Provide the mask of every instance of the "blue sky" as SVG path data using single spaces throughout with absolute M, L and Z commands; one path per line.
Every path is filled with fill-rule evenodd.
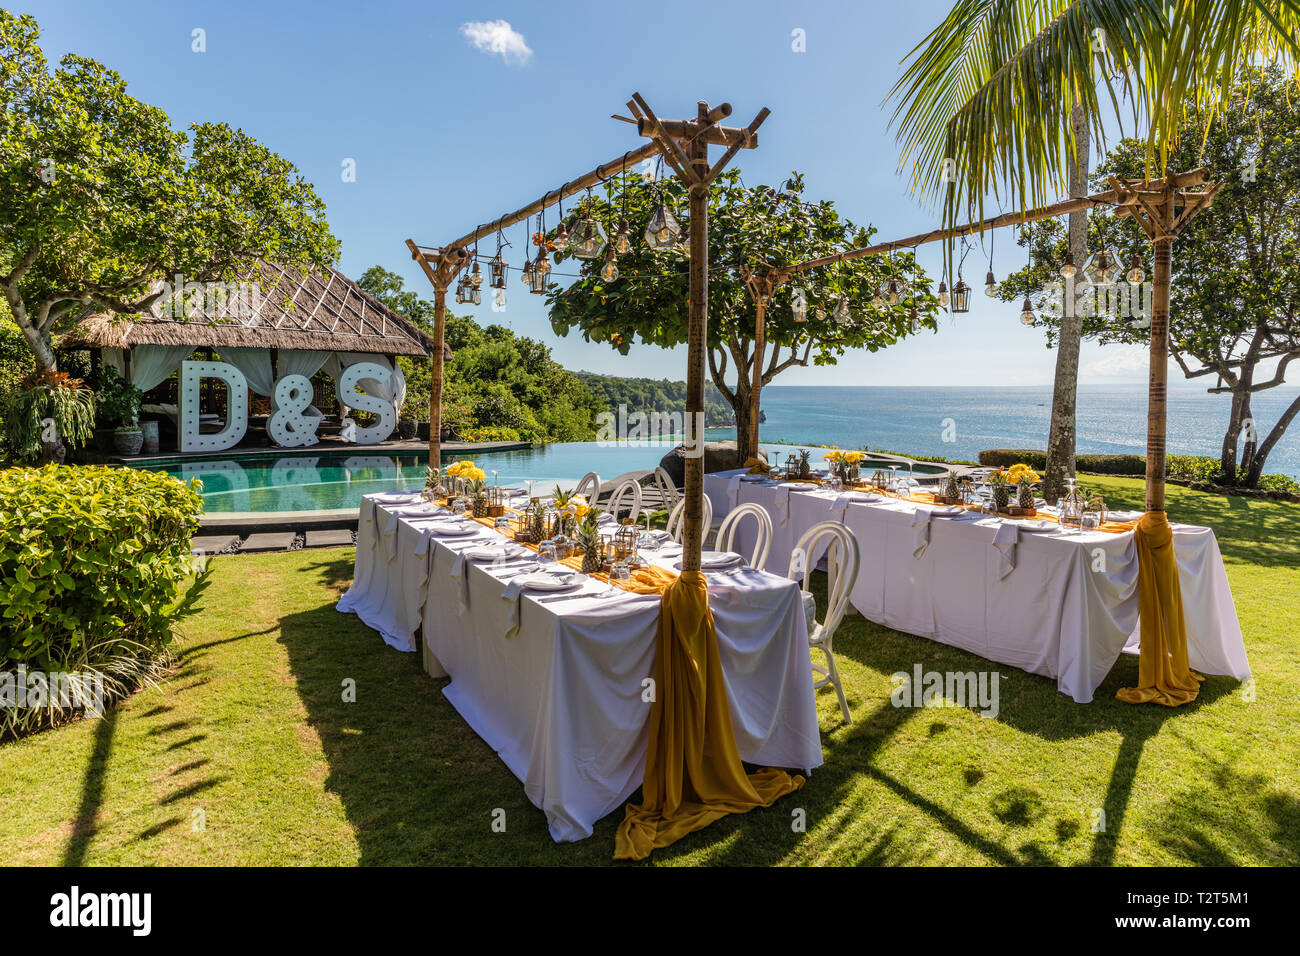
M 806 173 L 808 197 L 834 199 L 845 216 L 878 227 L 880 239 L 917 233 L 936 224 L 935 215 L 910 196 L 883 101 L 904 56 L 947 11 L 950 0 L 914 0 L 908 4 L 726 2 L 594 3 L 200 2 L 32 2 L 9 2 L 8 7 L 37 15 L 50 59 L 72 50 L 120 71 L 134 96 L 165 109 L 176 125 L 221 120 L 244 129 L 298 165 L 325 200 L 332 229 L 342 242 L 342 270 L 355 278 L 375 263 L 404 275 L 409 287 L 431 296 L 431 289 L 404 249 L 405 238 L 436 246 L 639 144 L 633 128 L 608 118 L 637 90 L 664 116 L 693 115 L 697 99 L 734 104 L 733 123 L 744 125 L 762 105 L 771 109 L 758 149 L 740 154 L 746 182 L 781 182 L 794 168 Z M 886 384 L 1050 384 L 1055 360 L 1040 331 L 1020 326 L 1017 306 L 976 295 L 973 310 L 928 333 L 879 353 L 850 353 L 834 368 L 790 369 L 777 383 L 808 385 Z M 506 313 L 475 309 L 480 322 L 500 321 L 552 345 L 556 358 L 568 367 L 619 374 L 682 378 L 685 353 L 638 346 L 626 359 L 607 347 L 553 335 L 542 304 L 513 279 Z M 1140 349 L 1083 346 L 1081 382 L 1145 381 L 1146 357 Z M 462 31 L 464 23 L 506 20 L 527 49 L 479 50 Z M 995 268 L 1000 273 L 1023 264 L 1009 231 L 999 235 Z M 977 250 L 967 261 L 967 280 L 978 286 L 987 267 Z M 938 273 L 938 246 L 920 254 L 924 265 Z M 806 53 L 791 50 L 794 29 L 805 31 Z M 344 161 L 355 160 L 356 182 L 343 182 Z M 193 52 L 195 30 L 202 30 L 207 52 Z M 524 232 L 516 226 L 509 237 L 518 250 Z

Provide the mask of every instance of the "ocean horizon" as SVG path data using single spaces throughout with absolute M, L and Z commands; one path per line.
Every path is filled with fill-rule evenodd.
M 1052 386 L 771 386 L 763 388 L 762 407 L 767 419 L 760 427 L 760 442 L 866 447 L 905 454 L 975 460 L 981 450 L 997 448 L 1046 449 L 1050 418 Z M 1077 391 L 1077 453 L 1145 453 L 1147 385 L 1081 385 Z M 1180 384 L 1168 388 L 1168 452 L 1218 457 L 1230 410 L 1231 396 L 1207 394 L 1201 386 Z M 1300 387 L 1285 385 L 1255 394 L 1251 403 L 1261 441 L 1300 391 Z M 1300 479 L 1300 426 L 1292 426 L 1277 444 L 1266 462 L 1264 473 L 1281 473 Z M 710 437 L 734 436 L 734 429 L 710 429 Z

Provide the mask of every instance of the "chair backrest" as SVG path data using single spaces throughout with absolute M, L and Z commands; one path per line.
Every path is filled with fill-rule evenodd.
M 663 467 L 659 465 L 653 475 L 654 484 L 660 495 L 663 508 L 671 512 L 682 498 L 672 478 Z
M 595 504 L 599 493 L 601 484 L 599 475 L 593 471 L 583 476 L 575 487 L 574 493 L 585 497 L 589 504 Z
M 791 579 L 800 582 L 802 592 L 809 593 L 808 579 L 812 569 L 811 556 L 819 556 L 823 543 L 827 544 L 828 583 L 827 588 L 828 599 L 824 618 L 818 629 L 818 635 L 832 634 L 843 616 L 859 569 L 860 557 L 856 539 L 846 526 L 840 522 L 826 521 L 812 526 L 800 538 L 792 552 L 788 575 Z M 819 635 L 809 636 L 814 639 Z
M 769 554 L 773 531 L 772 519 L 764 507 L 752 502 L 742 504 L 731 510 L 723 520 L 717 534 L 715 548 L 719 551 L 732 551 L 736 529 L 741 520 L 747 516 L 754 516 L 758 525 L 758 531 L 750 565 L 759 570 L 763 569 Z
M 685 518 L 685 499 L 681 498 L 670 513 L 667 525 L 667 530 L 671 538 L 678 543 L 684 543 L 683 538 Z M 712 523 L 712 502 L 706 494 L 702 499 L 703 509 L 703 525 L 706 535 Z
M 617 519 L 621 517 L 620 511 L 625 508 L 630 509 L 630 516 L 635 523 L 639 517 L 642 507 L 642 490 L 640 484 L 634 479 L 629 478 L 622 481 L 611 493 L 606 510 Z

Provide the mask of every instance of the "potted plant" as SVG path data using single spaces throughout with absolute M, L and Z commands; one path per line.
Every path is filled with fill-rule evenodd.
M 4 416 L 7 428 L 6 438 L 15 458 L 21 461 L 37 461 L 42 464 L 63 462 L 68 450 L 84 445 L 92 436 L 95 413 L 94 394 L 79 380 L 57 371 L 46 371 L 29 377 L 22 382 L 22 390 L 9 401 Z
M 138 415 L 143 393 L 139 388 L 125 379 L 113 369 L 104 369 L 96 399 L 97 417 L 102 428 L 110 430 L 112 449 L 119 455 L 138 455 L 145 437 L 138 423 Z

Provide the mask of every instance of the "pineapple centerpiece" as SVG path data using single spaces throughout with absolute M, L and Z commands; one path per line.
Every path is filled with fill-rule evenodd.
M 484 479 L 472 479 L 467 483 L 466 490 L 471 500 L 473 518 L 487 518 L 489 504 L 488 487 Z
M 1017 498 L 1016 507 L 1018 511 L 1031 512 L 1035 511 L 1035 501 L 1034 486 L 1042 479 L 1031 467 L 1022 463 L 1016 463 L 1010 467 L 1006 473 L 1007 484 L 1015 489 Z
M 1020 509 L 1031 510 L 1035 508 L 1035 503 L 1034 482 L 1027 476 L 1022 476 L 1017 485 L 1017 504 Z
M 996 511 L 1005 512 L 1009 506 L 1010 494 L 1010 487 L 1006 472 L 999 470 L 993 472 L 989 477 L 988 482 L 992 491 L 993 499 Z
M 581 566 L 581 572 L 588 574 L 593 574 L 602 570 L 604 566 L 604 557 L 598 523 L 598 515 L 596 509 L 590 507 L 577 528 L 576 535 L 577 544 L 582 548 L 583 554 Z
M 810 451 L 805 450 L 800 453 L 798 465 L 799 469 L 799 477 L 803 479 L 807 479 L 811 477 Z

